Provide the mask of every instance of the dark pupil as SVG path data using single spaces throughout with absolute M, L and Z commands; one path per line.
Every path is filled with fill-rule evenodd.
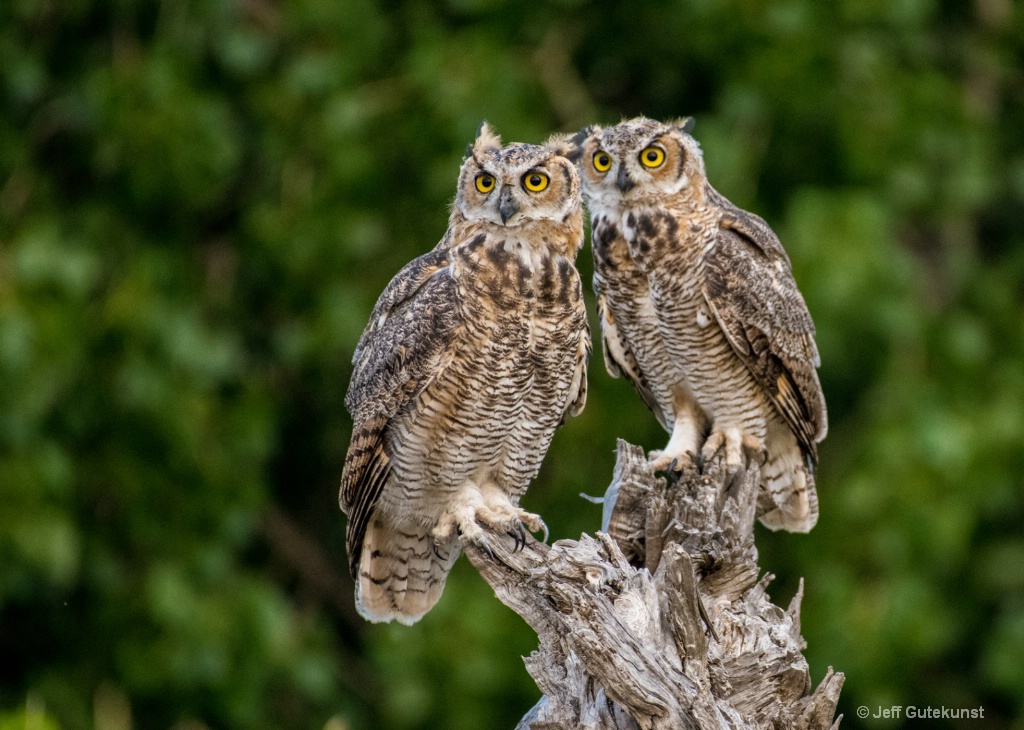
M 647 153 L 647 159 L 652 162 L 656 161 L 657 157 L 658 157 L 657 152 L 652 150 Z
M 481 182 L 482 186 L 486 188 L 489 188 L 492 184 L 492 179 L 488 177 L 484 177 Z
M 531 185 L 535 186 L 535 187 L 540 185 L 541 183 L 541 179 L 538 175 L 535 175 L 531 176 L 530 181 Z
M 604 165 L 608 163 L 608 159 L 606 156 L 602 155 L 599 159 L 599 164 Z

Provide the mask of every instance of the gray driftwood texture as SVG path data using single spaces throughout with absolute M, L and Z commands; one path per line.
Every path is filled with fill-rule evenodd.
M 538 635 L 539 647 L 524 662 L 544 696 L 519 724 L 517 730 L 731 729 L 766 728 L 809 730 L 838 728 L 835 709 L 844 677 L 831 669 L 813 693 L 800 630 L 799 607 L 803 586 L 785 611 L 771 603 L 765 590 L 772 576 L 760 577 L 753 537 L 759 469 L 757 464 L 730 480 L 720 460 L 712 461 L 702 473 L 691 467 L 672 486 L 652 473 L 642 450 L 620 440 L 615 477 L 606 494 L 604 532 L 547 545 L 531 539 L 517 552 L 511 539 L 494 539 L 487 550 L 470 543 L 463 545 L 470 560 L 502 601 L 525 619 Z

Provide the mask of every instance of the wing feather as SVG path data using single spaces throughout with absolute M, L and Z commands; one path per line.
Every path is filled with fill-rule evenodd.
M 737 208 L 709 187 L 709 197 L 724 210 L 715 244 L 704 252 L 704 296 L 733 348 L 797 436 L 803 450 L 814 464 L 817 460 L 817 443 L 825 437 L 827 430 L 827 412 L 816 369 L 820 361 L 814 338 L 813 321 L 793 277 L 789 259 L 775 234 L 760 217 Z
M 346 458 L 339 501 L 349 519 L 346 535 L 346 543 L 350 573 L 357 580 L 362 545 L 373 509 L 391 472 L 390 460 L 385 451 L 381 436 L 387 421 L 383 416 L 377 416 L 363 423 L 355 433 Z
M 434 380 L 448 361 L 463 323 L 456 284 L 448 268 L 450 262 L 447 249 L 435 249 L 405 266 L 381 293 L 355 352 L 353 374 L 346 397 L 346 405 L 354 420 L 353 436 L 346 458 L 339 497 L 342 510 L 348 515 L 347 542 L 350 569 L 355 578 L 358 574 L 358 563 L 366 530 L 383 488 L 391 473 L 388 432 L 391 420 Z

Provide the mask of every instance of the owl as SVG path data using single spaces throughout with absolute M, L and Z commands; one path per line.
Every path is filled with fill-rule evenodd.
M 699 455 L 706 460 L 722 449 L 730 475 L 736 476 L 752 456 L 763 461 L 758 510 L 761 522 L 773 530 L 808 531 L 815 525 L 818 512 L 814 476 L 818 444 L 827 432 L 826 408 L 816 369 L 820 364 L 811 316 L 793 278 L 790 262 L 776 235 L 762 219 L 733 205 L 708 183 L 700 146 L 686 131 L 687 121 L 661 123 L 641 117 L 607 128 L 591 127 L 579 132 L 574 153 L 591 219 L 596 292 L 606 368 L 614 376 L 625 375 L 671 437 L 666 447 L 649 455 L 656 470 Z
M 354 354 L 354 369 L 345 403 L 355 423 L 344 466 L 339 502 L 347 517 L 347 548 L 359 612 L 370 621 L 413 624 L 437 603 L 460 548 L 459 536 L 488 548 L 488 539 L 525 540 L 524 525 L 534 532 L 544 528 L 540 518 L 521 509 L 518 502 L 540 466 L 557 427 L 583 410 L 587 392 L 587 364 L 591 346 L 580 277 L 573 263 L 584 239 L 579 179 L 574 165 L 564 155 L 566 139 L 553 138 L 548 145 L 511 144 L 506 147 L 485 123 L 464 158 L 447 231 L 435 249 L 406 265 L 382 292 Z

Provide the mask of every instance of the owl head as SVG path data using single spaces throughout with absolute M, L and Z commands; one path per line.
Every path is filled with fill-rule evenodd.
M 584 193 L 590 206 L 618 210 L 631 205 L 655 205 L 667 203 L 689 193 L 701 197 L 706 179 L 703 159 L 698 142 L 688 133 L 691 125 L 689 118 L 666 123 L 638 117 L 607 128 L 593 126 L 583 129 L 575 138 L 576 148 L 572 155 L 578 165 Z
M 580 182 L 574 165 L 564 154 L 567 150 L 564 138 L 554 138 L 543 146 L 517 143 L 502 146 L 500 139 L 484 121 L 479 127 L 475 141 L 468 146 L 461 170 L 453 210 L 453 218 L 460 216 L 468 222 L 485 222 L 509 228 L 533 227 L 539 222 L 570 223 L 581 215 Z

